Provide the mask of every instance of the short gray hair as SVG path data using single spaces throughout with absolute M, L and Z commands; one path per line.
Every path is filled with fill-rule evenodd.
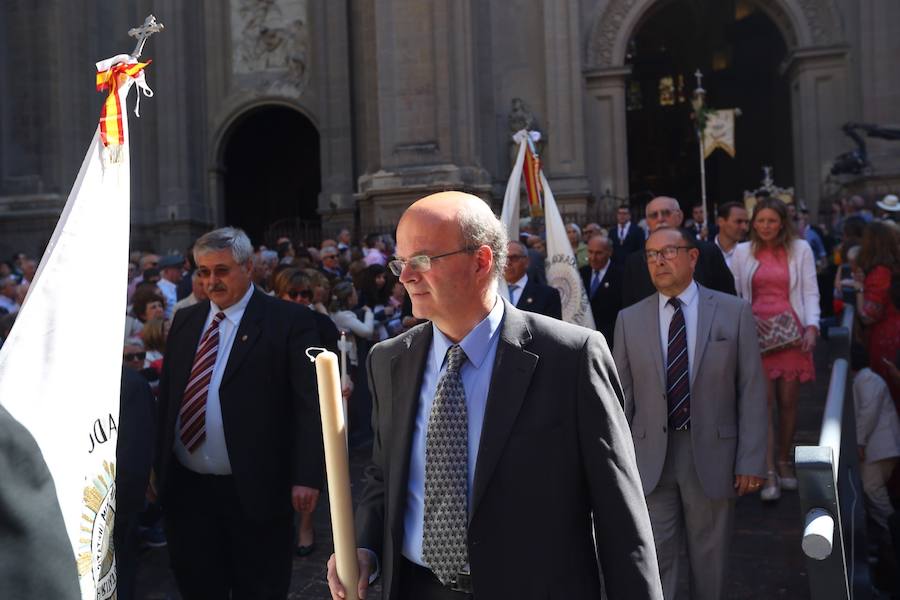
M 498 278 L 502 276 L 507 260 L 507 233 L 500 221 L 495 215 L 491 214 L 490 219 L 484 214 L 490 210 L 479 210 L 474 207 L 464 206 L 457 215 L 463 244 L 467 249 L 474 250 L 485 244 L 492 250 L 494 260 L 493 267 L 493 273 Z
M 224 227 L 209 232 L 200 237 L 195 243 L 193 249 L 195 260 L 203 254 L 225 250 L 230 250 L 235 261 L 240 264 L 246 263 L 253 255 L 253 247 L 246 233 L 242 229 L 231 227 Z

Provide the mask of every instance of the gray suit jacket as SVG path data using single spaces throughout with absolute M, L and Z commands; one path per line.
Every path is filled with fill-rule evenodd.
M 733 497 L 736 493 L 733 487 L 735 474 L 764 476 L 767 429 L 767 407 L 766 386 L 754 320 L 749 303 L 738 298 L 699 286 L 696 345 L 691 370 L 691 438 L 698 477 L 707 496 L 714 499 Z M 645 495 L 651 493 L 659 482 L 666 456 L 668 428 L 665 375 L 660 338 L 658 294 L 654 294 L 619 313 L 615 331 L 614 356 L 625 397 L 625 412 L 631 428 Z
M 652 534 L 612 360 L 603 337 L 597 332 L 517 309 L 507 302 L 489 389 L 469 514 L 468 553 L 476 598 L 544 599 L 549 597 L 600 598 L 600 563 L 609 599 L 662 598 Z M 381 561 L 385 599 L 394 600 L 402 585 L 400 568 L 411 444 L 423 372 L 434 333 L 429 322 L 373 347 L 369 355 L 369 382 L 373 399 L 374 452 L 356 515 L 358 545 L 375 551 Z

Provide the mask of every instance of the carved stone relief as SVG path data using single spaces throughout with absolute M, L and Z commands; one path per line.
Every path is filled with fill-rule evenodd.
M 306 87 L 308 80 L 310 42 L 308 24 L 308 0 L 231 0 L 231 22 L 233 41 L 233 70 L 235 74 L 252 80 L 254 85 L 269 91 L 281 91 L 299 93 Z
M 839 43 L 843 37 L 837 17 L 837 9 L 833 0 L 753 0 L 776 21 L 780 29 L 785 32 L 786 41 L 790 47 L 801 43 L 791 23 L 786 8 L 787 4 L 794 5 L 809 29 L 811 45 L 820 46 Z M 643 0 L 610 0 L 594 23 L 588 37 L 585 62 L 586 68 L 606 68 L 620 65 L 614 64 L 614 55 L 623 27 L 634 27 L 634 23 L 625 23 L 632 9 L 639 5 L 651 5 L 653 1 Z

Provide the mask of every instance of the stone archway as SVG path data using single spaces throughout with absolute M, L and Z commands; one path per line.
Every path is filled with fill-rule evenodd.
M 788 53 L 781 70 L 787 77 L 791 96 L 794 151 L 794 180 L 798 197 L 806 201 L 812 215 L 816 215 L 825 174 L 834 156 L 840 152 L 844 144 L 840 126 L 849 116 L 849 101 L 846 90 L 848 79 L 847 48 L 834 0 L 743 0 L 765 12 L 779 27 L 788 46 Z M 628 197 L 628 180 L 625 87 L 630 68 L 625 61 L 629 40 L 648 14 L 666 0 L 610 0 L 596 12 L 587 35 L 584 59 L 586 88 L 596 101 L 588 109 L 594 111 L 609 140 L 599 158 L 598 168 L 614 195 Z
M 322 188 L 321 144 L 318 126 L 303 110 L 282 101 L 268 101 L 242 107 L 223 123 L 214 139 L 214 167 L 210 173 L 210 187 L 214 208 L 215 226 L 232 225 L 244 228 L 255 244 L 268 243 L 272 227 L 283 223 L 286 228 L 313 225 L 318 233 L 320 192 Z

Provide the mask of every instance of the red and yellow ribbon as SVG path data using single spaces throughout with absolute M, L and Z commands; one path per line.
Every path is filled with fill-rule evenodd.
M 121 85 L 126 82 L 128 78 L 135 78 L 152 60 L 145 63 L 137 63 L 131 64 L 119 63 L 104 71 L 98 72 L 96 78 L 97 91 L 109 91 L 108 95 L 102 108 L 99 122 L 100 126 L 100 135 L 102 143 L 107 147 L 114 146 L 120 146 L 124 144 L 124 130 L 121 101 L 118 92 Z
M 526 146 L 524 171 L 523 170 L 530 211 L 530 215 L 533 217 L 543 216 L 542 190 L 542 186 L 540 177 L 541 173 L 541 162 L 539 157 L 533 152 L 530 146 Z

